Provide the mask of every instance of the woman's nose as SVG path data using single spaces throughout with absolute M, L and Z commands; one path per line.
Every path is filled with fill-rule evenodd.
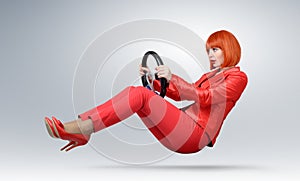
M 213 50 L 211 49 L 209 49 L 208 54 L 209 58 L 211 58 L 215 55 L 213 55 Z

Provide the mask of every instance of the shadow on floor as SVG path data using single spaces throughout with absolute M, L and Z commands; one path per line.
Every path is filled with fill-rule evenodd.
M 150 166 L 140 165 L 135 166 L 133 165 L 112 165 L 106 166 L 108 165 L 104 166 L 96 166 L 91 168 L 100 169 L 126 169 L 136 169 L 155 170 L 183 170 L 188 171 L 186 170 L 193 171 L 202 171 L 200 170 L 207 171 L 224 171 L 243 170 L 263 170 L 267 168 L 265 167 L 253 165 L 148 165 Z

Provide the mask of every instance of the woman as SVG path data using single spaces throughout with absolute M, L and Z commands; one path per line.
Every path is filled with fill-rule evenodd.
M 88 141 L 92 133 L 97 132 L 119 122 L 136 113 L 154 136 L 159 140 L 159 142 L 171 150 L 180 153 L 191 153 L 198 152 L 206 146 L 213 146 L 219 133 L 224 120 L 228 114 L 240 97 L 246 86 L 247 82 L 247 76 L 236 65 L 240 62 L 241 52 L 240 46 L 234 35 L 227 31 L 221 30 L 210 35 L 206 43 L 206 47 L 209 58 L 211 71 L 205 74 L 196 82 L 191 84 L 171 72 L 167 66 L 163 65 L 156 68 L 159 78 L 166 78 L 168 83 L 167 92 L 166 96 L 176 101 L 185 100 L 193 100 L 193 104 L 182 109 L 179 109 L 153 92 L 143 87 L 128 87 L 106 102 L 80 115 L 78 119 L 64 124 L 54 117 L 50 119 L 46 117 L 45 121 L 48 132 L 52 137 L 70 141 L 69 143 L 60 150 L 68 151 L 78 146 L 85 145 Z M 139 66 L 140 75 L 144 75 L 150 69 Z M 160 90 L 160 82 L 156 80 L 153 82 L 155 90 Z

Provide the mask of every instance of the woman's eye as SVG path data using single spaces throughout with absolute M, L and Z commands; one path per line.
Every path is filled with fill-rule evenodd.
M 220 49 L 216 48 L 212 48 L 213 52 L 215 52 Z

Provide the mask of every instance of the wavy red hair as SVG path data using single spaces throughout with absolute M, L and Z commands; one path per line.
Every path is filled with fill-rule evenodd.
M 206 49 L 208 50 L 211 48 L 216 47 L 220 48 L 223 52 L 224 58 L 224 62 L 221 66 L 222 68 L 227 67 L 234 66 L 238 64 L 240 60 L 241 56 L 241 48 L 239 43 L 235 36 L 231 33 L 225 30 L 220 30 L 210 35 L 206 43 Z

